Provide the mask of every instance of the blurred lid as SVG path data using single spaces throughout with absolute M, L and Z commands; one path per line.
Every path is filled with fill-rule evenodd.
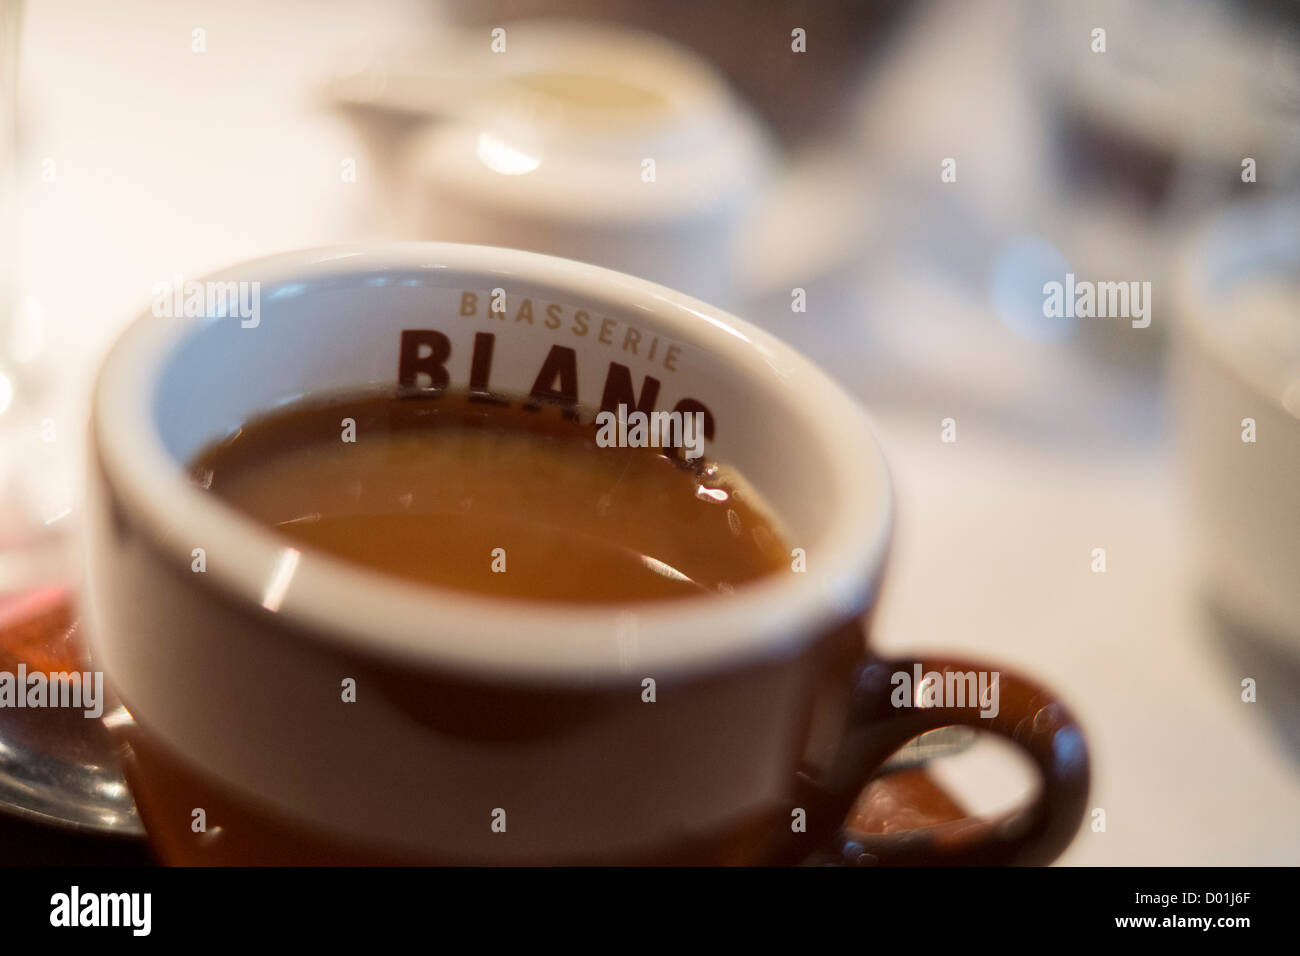
M 500 28 L 504 51 L 493 53 L 489 33 L 457 34 L 415 63 L 357 74 L 333 87 L 336 99 L 419 114 L 432 121 L 405 149 L 403 169 L 419 183 L 450 193 L 473 205 L 498 207 L 516 214 L 561 221 L 610 222 L 631 226 L 710 217 L 748 201 L 771 163 L 766 133 L 750 111 L 733 96 L 722 76 L 699 57 L 653 34 L 589 21 L 553 19 L 507 23 Z

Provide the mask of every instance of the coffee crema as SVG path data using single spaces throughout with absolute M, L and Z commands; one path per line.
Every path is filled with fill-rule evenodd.
M 346 393 L 295 402 L 247 422 L 232 435 L 203 449 L 191 465 L 195 481 L 223 500 L 299 544 L 412 582 L 501 597 L 589 603 L 638 601 L 725 592 L 764 575 L 789 569 L 790 551 L 771 511 L 735 469 L 703 458 L 688 462 L 676 449 L 600 447 L 591 414 L 569 420 L 556 408 L 499 398 L 488 402 L 453 391 L 415 397 L 385 391 Z

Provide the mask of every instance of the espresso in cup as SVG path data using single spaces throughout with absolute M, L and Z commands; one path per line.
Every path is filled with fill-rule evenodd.
M 393 392 L 357 392 L 288 405 L 253 420 L 201 452 L 191 468 L 198 485 L 300 545 L 412 581 L 497 597 L 604 603 L 725 593 L 762 575 L 791 571 L 790 551 L 768 506 L 735 469 L 690 453 L 685 440 L 699 430 L 681 413 L 660 422 L 646 417 L 630 422 L 626 407 L 593 411 L 547 407 L 525 398 L 429 390 L 404 395 Z

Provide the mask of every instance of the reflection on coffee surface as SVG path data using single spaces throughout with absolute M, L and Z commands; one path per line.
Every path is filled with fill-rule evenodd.
M 416 582 L 499 596 L 577 602 L 621 602 L 722 592 L 789 565 L 789 549 L 768 507 L 735 470 L 703 458 L 691 462 L 675 448 L 601 446 L 592 414 L 569 421 L 554 407 L 485 403 L 451 392 L 432 397 L 399 397 L 391 393 L 359 392 L 291 404 L 245 424 L 234 435 L 203 450 L 191 466 L 197 481 L 227 502 L 304 546 Z

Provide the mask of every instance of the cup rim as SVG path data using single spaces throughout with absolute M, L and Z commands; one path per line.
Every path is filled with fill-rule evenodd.
M 726 353 L 723 360 L 742 368 L 760 363 L 779 371 L 810 438 L 820 443 L 832 467 L 823 491 L 837 514 L 820 541 L 807 543 L 807 571 L 748 582 L 733 594 L 610 605 L 579 605 L 487 597 L 401 580 L 316 551 L 295 549 L 277 533 L 195 487 L 181 464 L 164 446 L 153 404 L 160 376 L 180 344 L 206 321 L 159 318 L 146 310 L 131 323 L 109 350 L 93 388 L 90 444 L 115 495 L 162 553 L 188 572 L 197 542 L 211 554 L 240 554 L 239 562 L 211 561 L 194 585 L 219 590 L 262 613 L 276 614 L 310 640 L 439 670 L 536 682 L 597 682 L 687 673 L 796 654 L 817 636 L 860 616 L 875 598 L 892 531 L 892 487 L 872 422 L 864 409 L 825 372 L 776 337 L 712 306 L 651 282 L 589 264 L 518 250 L 448 243 L 350 243 L 259 258 L 206 277 L 205 281 L 259 281 L 263 288 L 375 270 L 463 270 L 500 283 L 536 284 L 613 302 L 670 333 L 689 328 Z M 273 299 L 263 305 L 261 322 L 274 321 Z M 753 376 L 754 388 L 774 388 Z M 855 488 L 878 489 L 870 494 L 852 494 Z

